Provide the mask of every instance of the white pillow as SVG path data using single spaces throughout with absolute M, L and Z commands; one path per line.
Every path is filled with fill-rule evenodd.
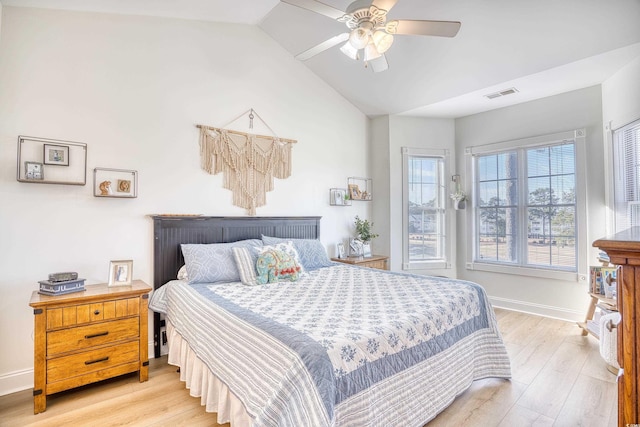
M 186 265 L 183 265 L 179 270 L 177 274 L 177 279 L 179 280 L 183 280 L 188 281 L 188 276 L 187 272 Z

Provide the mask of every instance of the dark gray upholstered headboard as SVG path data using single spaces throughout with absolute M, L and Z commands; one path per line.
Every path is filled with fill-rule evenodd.
M 169 281 L 176 279 L 178 269 L 185 263 L 179 244 L 186 243 L 208 244 L 213 243 L 225 243 L 254 238 L 260 239 L 262 235 L 286 238 L 295 238 L 314 239 L 320 237 L 320 217 L 219 217 L 197 216 L 159 216 L 152 216 L 154 224 L 154 270 L 153 288 L 157 289 Z M 154 313 L 154 339 L 155 357 L 160 357 L 160 314 Z

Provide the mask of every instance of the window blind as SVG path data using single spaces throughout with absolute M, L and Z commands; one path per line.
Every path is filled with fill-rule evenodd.
M 615 205 L 615 232 L 626 229 L 632 226 L 640 226 L 640 119 L 630 124 L 614 131 L 613 135 L 614 147 L 614 166 L 615 176 L 614 183 Z

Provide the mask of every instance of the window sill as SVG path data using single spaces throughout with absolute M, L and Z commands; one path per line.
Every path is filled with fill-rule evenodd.
M 403 263 L 402 268 L 404 270 L 420 270 L 441 269 L 451 269 L 451 264 L 444 261 L 424 261 L 422 262 Z
M 466 264 L 466 269 L 471 270 L 516 275 L 552 279 L 584 283 L 587 283 L 587 275 L 575 272 L 541 269 L 526 267 L 509 266 L 486 263 L 473 262 Z

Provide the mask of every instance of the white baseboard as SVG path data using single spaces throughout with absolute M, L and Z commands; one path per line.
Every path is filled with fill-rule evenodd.
M 33 369 L 31 368 L 4 374 L 0 374 L 0 396 L 2 396 L 29 389 L 33 388 Z M 154 345 L 153 341 L 149 341 L 148 346 L 148 358 L 154 358 Z
M 565 308 L 534 303 L 498 297 L 489 296 L 489 299 L 493 306 L 497 308 L 502 308 L 515 311 L 563 320 L 572 322 L 583 321 L 586 313 L 585 311 L 579 311 Z
M 0 396 L 1 396 L 33 388 L 33 369 L 26 369 L 24 370 L 16 371 L 0 375 Z

